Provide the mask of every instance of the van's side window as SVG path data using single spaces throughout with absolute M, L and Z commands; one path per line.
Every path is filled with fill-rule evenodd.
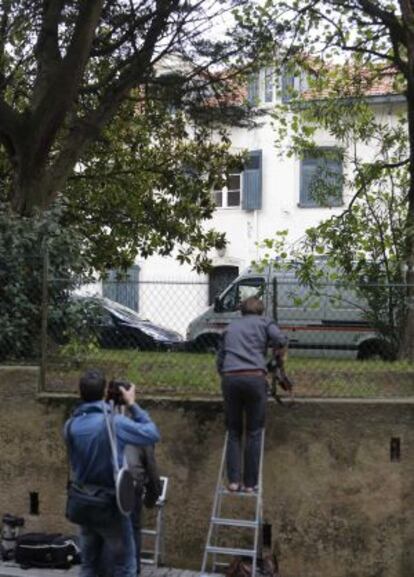
M 259 277 L 260 278 L 248 278 L 240 280 L 239 282 L 230 287 L 223 297 L 222 302 L 222 307 L 224 311 L 233 311 L 237 310 L 241 301 L 249 297 L 254 296 L 263 297 L 265 289 L 265 282 L 263 278 Z

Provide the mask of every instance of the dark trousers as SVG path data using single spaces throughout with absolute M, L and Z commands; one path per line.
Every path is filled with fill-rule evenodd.
M 240 483 L 243 477 L 243 484 L 247 487 L 254 487 L 258 481 L 261 439 L 261 434 L 265 421 L 265 413 L 267 397 L 266 392 L 267 382 L 265 376 L 241 375 L 225 375 L 222 380 L 222 388 L 224 399 L 226 426 L 228 430 L 227 463 L 227 475 L 230 483 Z M 245 441 L 243 475 L 242 477 L 242 453 L 243 419 L 245 415 L 246 435 Z

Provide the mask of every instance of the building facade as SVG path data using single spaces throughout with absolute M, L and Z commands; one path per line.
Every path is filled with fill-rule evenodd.
M 311 181 L 321 167 L 319 158 L 305 158 L 283 157 L 275 146 L 275 128 L 271 113 L 273 108 L 284 98 L 283 85 L 303 82 L 299 79 L 285 79 L 278 83 L 269 71 L 262 69 L 249 86 L 249 97 L 268 111 L 253 128 L 230 128 L 229 134 L 234 152 L 247 151 L 247 159 L 243 171 L 228 175 L 227 186 L 221 190 L 212 191 L 216 205 L 214 216 L 205 226 L 226 233 L 227 245 L 224 250 L 212 251 L 211 256 L 213 268 L 209 275 L 199 275 L 186 265 L 181 265 L 172 257 L 152 257 L 146 260 L 138 260 L 124 281 L 118 281 L 113 272 L 101 289 L 103 294 L 133 308 L 144 316 L 173 328 L 184 334 L 188 322 L 213 302 L 214 296 L 242 271 L 262 255 L 261 242 L 265 239 L 274 237 L 276 231 L 288 230 L 288 242 L 299 241 L 307 229 L 344 210 L 353 194 L 352 190 L 340 184 L 335 195 L 318 202 L 311 194 Z M 391 93 L 387 86 L 379 86 L 371 90 L 367 98 L 378 120 L 385 123 L 394 123 L 405 108 L 404 96 Z M 319 130 L 314 138 L 317 146 L 329 152 L 348 146 L 350 154 L 356 152 L 361 159 L 368 160 L 375 155 L 375 147 L 366 144 L 337 142 L 327 131 Z M 328 160 L 329 178 L 347 177 L 351 169 L 341 159 Z M 304 88 L 297 84 L 296 89 Z

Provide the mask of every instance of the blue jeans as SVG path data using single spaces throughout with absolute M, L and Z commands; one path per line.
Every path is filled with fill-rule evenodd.
M 80 540 L 82 562 L 79 577 L 95 577 L 99 576 L 104 577 L 136 577 L 137 568 L 135 554 L 135 548 L 134 537 L 130 518 L 119 515 L 119 520 L 109 527 L 101 527 L 95 526 L 81 527 Z
M 243 484 L 247 487 L 254 487 L 258 481 L 262 429 L 265 423 L 265 413 L 267 398 L 266 390 L 267 382 L 265 376 L 241 375 L 224 375 L 222 381 L 226 422 L 228 433 L 228 441 L 226 458 L 228 479 L 230 483 L 240 483 L 243 476 Z M 245 413 L 246 419 L 246 435 L 244 451 L 244 467 L 242 476 L 242 453 L 243 419 Z
M 136 500 L 136 504 L 135 508 L 131 514 L 131 522 L 133 530 L 135 542 L 136 570 L 138 576 L 141 572 L 141 527 L 142 505 L 142 487 L 137 493 Z

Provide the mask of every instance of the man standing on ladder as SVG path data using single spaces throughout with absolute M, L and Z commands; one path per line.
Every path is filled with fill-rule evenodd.
M 273 320 L 262 316 L 264 309 L 263 302 L 254 295 L 241 302 L 240 308 L 242 317 L 234 320 L 229 326 L 223 336 L 217 357 L 217 367 L 222 379 L 222 385 L 228 441 L 226 458 L 228 482 L 228 490 L 232 492 L 243 491 L 249 493 L 255 492 L 257 485 L 260 460 L 261 434 L 265 421 L 265 412 L 267 397 L 266 364 L 266 355 L 268 347 L 272 347 L 281 358 L 286 355 L 288 339 Z M 246 414 L 246 435 L 244 453 L 244 469 L 242 473 L 242 452 L 243 418 Z

